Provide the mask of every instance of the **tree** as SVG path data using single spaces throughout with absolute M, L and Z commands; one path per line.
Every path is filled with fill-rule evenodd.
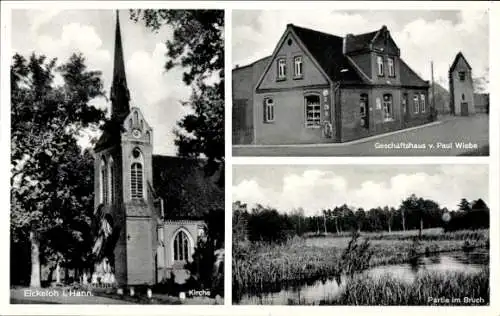
M 43 55 L 37 56 L 33 53 L 28 60 L 18 54 L 14 54 L 11 70 L 11 235 L 14 242 L 29 243 L 31 248 L 31 275 L 30 286 L 37 287 L 41 286 L 40 273 L 40 259 L 46 260 L 51 255 L 69 258 L 72 248 L 67 246 L 78 242 L 83 237 L 87 221 L 86 212 L 92 204 L 92 188 L 82 184 L 82 176 L 93 169 L 79 170 L 88 162 L 89 156 L 83 156 L 74 136 L 84 128 L 96 124 L 104 119 L 104 113 L 89 105 L 89 101 L 96 97 L 104 95 L 99 72 L 87 70 L 84 57 L 77 54 L 72 55 L 67 63 L 57 67 L 55 59 L 49 60 Z M 61 86 L 56 86 L 53 81 L 56 73 L 60 73 L 65 83 Z M 63 240 L 68 241 L 66 248 L 56 243 Z
M 459 203 L 458 206 L 458 210 L 461 211 L 467 212 L 471 210 L 471 206 L 468 200 L 464 198 L 462 198 Z
M 196 276 L 202 287 L 210 287 L 215 294 L 224 295 L 224 276 L 223 261 L 217 264 L 217 251 L 224 248 L 224 209 L 216 209 L 209 212 L 208 211 L 204 217 L 205 228 L 204 231 L 204 236 L 198 240 L 196 248 L 193 257 L 193 261 L 187 264 L 187 268 L 191 273 L 191 274 Z
M 423 205 L 422 206 L 423 201 L 422 198 L 417 198 L 415 194 L 412 194 L 411 196 L 402 201 L 400 208 L 400 209 L 406 213 L 411 212 L 411 214 L 417 214 L 419 221 L 419 237 L 423 236 L 422 235 L 423 225 L 424 212 Z
M 488 91 L 489 81 L 489 67 L 486 67 L 485 71 L 484 72 L 481 76 L 475 77 L 473 79 L 474 92 L 477 93 L 484 93 Z
M 185 84 L 192 87 L 192 94 L 189 100 L 182 104 L 193 109 L 194 113 L 187 115 L 178 122 L 178 127 L 175 131 L 176 137 L 175 143 L 178 147 L 178 155 L 183 156 L 196 157 L 203 156 L 207 158 L 206 173 L 213 174 L 218 168 L 224 168 L 224 25 L 224 10 L 143 10 L 139 9 L 130 11 L 130 17 L 134 22 L 142 21 L 146 27 L 156 32 L 163 26 L 167 25 L 173 28 L 173 39 L 166 40 L 167 52 L 167 60 L 165 66 L 166 71 L 178 66 L 184 69 L 183 80 Z M 223 187 L 224 173 L 222 173 L 219 183 Z

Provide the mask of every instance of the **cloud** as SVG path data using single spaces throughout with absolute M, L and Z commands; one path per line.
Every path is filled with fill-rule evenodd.
M 281 211 L 288 211 L 301 207 L 310 215 L 314 214 L 324 209 L 346 204 L 350 206 L 367 209 L 380 206 L 391 206 L 398 207 L 402 200 L 414 193 L 418 196 L 436 201 L 443 207 L 454 209 L 461 198 L 473 199 L 482 198 L 488 202 L 488 197 L 480 190 L 486 186 L 487 170 L 482 166 L 444 166 L 435 175 L 424 172 L 410 173 L 400 173 L 383 180 L 376 181 L 368 179 L 357 183 L 334 173 L 315 169 L 307 170 L 301 173 L 294 173 L 285 175 L 280 186 L 274 188 L 264 187 L 257 178 L 249 179 L 244 179 L 232 187 L 233 201 L 239 200 L 252 206 L 257 203 L 274 207 Z
M 350 33 L 357 34 L 379 29 L 383 24 L 387 26 L 401 50 L 401 57 L 418 73 L 426 80 L 431 80 L 430 62 L 434 61 L 434 76 L 444 87 L 448 87 L 447 80 L 448 69 L 457 53 L 461 50 L 472 66 L 474 76 L 483 75 L 489 64 L 488 16 L 486 12 L 474 10 L 457 11 L 455 16 L 432 11 L 421 11 L 417 14 L 412 14 L 412 11 L 404 11 L 399 14 L 389 11 L 312 11 L 307 14 L 297 10 L 267 11 L 233 11 L 233 64 L 244 65 L 271 54 L 289 22 L 297 25 L 341 36 Z
M 62 27 L 60 38 L 55 38 L 49 35 L 43 35 L 37 36 L 36 43 L 37 49 L 42 53 L 65 60 L 74 52 L 81 52 L 86 59 L 87 63 L 90 68 L 101 68 L 102 65 L 111 61 L 111 55 L 109 51 L 103 48 L 103 42 L 93 26 L 84 25 L 75 22 L 73 23 L 67 24 Z
M 39 29 L 39 28 L 48 23 L 62 11 L 63 10 L 57 9 L 51 9 L 47 10 L 37 10 L 27 11 L 27 17 L 29 21 L 30 29 L 32 33 L 37 33 Z
M 143 50 L 135 51 L 126 62 L 126 67 L 129 80 L 129 87 L 140 94 L 131 97 L 137 97 L 139 101 L 145 102 L 149 104 L 155 103 L 169 96 L 178 98 L 180 100 L 184 100 L 189 96 L 190 92 L 189 88 L 182 83 L 182 69 L 175 68 L 167 72 L 164 67 L 166 60 L 167 47 L 164 43 L 159 42 L 151 52 Z

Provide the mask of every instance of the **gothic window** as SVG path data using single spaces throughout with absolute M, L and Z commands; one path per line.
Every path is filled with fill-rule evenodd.
M 181 230 L 175 235 L 174 241 L 173 248 L 174 252 L 174 261 L 188 261 L 190 257 L 190 242 L 188 237 L 185 231 Z
M 106 204 L 108 200 L 108 174 L 107 165 L 105 160 L 103 156 L 101 159 L 100 170 L 100 199 L 101 203 Z
M 109 165 L 109 203 L 112 204 L 115 202 L 115 181 L 116 174 L 114 162 L 112 158 L 110 158 Z
M 134 124 L 138 124 L 138 112 L 136 111 L 134 111 Z
M 309 96 L 305 96 L 305 115 L 306 127 L 313 128 L 320 127 L 321 123 L 321 112 L 320 99 L 319 95 L 307 95 Z
M 132 153 L 132 160 L 130 176 L 131 198 L 134 200 L 139 200 L 144 198 L 143 189 L 144 184 L 143 181 L 143 164 L 142 155 L 139 149 L 135 148 Z

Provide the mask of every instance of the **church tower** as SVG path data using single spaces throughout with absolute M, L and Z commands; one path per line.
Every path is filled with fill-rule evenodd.
M 155 260 L 157 216 L 154 207 L 152 193 L 152 129 L 144 118 L 139 108 L 130 106 L 130 97 L 127 84 L 119 18 L 117 10 L 116 21 L 113 76 L 111 91 L 111 118 L 104 128 L 103 134 L 94 147 L 95 159 L 94 169 L 95 173 L 95 207 L 101 206 L 103 211 L 113 230 L 110 238 L 112 246 L 108 256 L 114 271 L 118 284 L 142 284 L 155 282 Z

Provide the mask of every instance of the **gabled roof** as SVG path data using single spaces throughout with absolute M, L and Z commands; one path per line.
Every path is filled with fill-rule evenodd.
M 224 208 L 224 190 L 217 183 L 220 173 L 209 176 L 204 171 L 205 161 L 199 159 L 195 159 L 158 155 L 153 155 L 152 161 L 153 173 L 153 186 L 155 194 L 164 200 L 164 209 L 166 219 L 201 219 L 205 213 L 217 208 Z
M 350 34 L 345 37 L 347 38 L 346 45 L 346 50 L 351 52 L 353 51 L 357 51 L 369 48 L 369 45 L 372 43 L 376 36 L 379 32 L 379 30 L 371 32 L 356 35 L 352 35 Z
M 404 59 L 400 59 L 400 81 L 402 86 L 421 87 L 429 87 L 429 82 L 424 80 L 411 69 L 403 60 Z
M 472 68 L 462 53 L 463 52 L 459 52 L 456 56 L 449 70 L 450 73 L 453 72 L 458 63 L 461 57 L 463 59 L 470 71 Z
M 312 56 L 319 64 L 332 81 L 340 81 L 346 83 L 367 83 L 367 81 L 349 61 L 343 53 L 343 38 L 341 37 L 321 32 L 305 28 L 290 24 L 289 26 L 313 56 Z

